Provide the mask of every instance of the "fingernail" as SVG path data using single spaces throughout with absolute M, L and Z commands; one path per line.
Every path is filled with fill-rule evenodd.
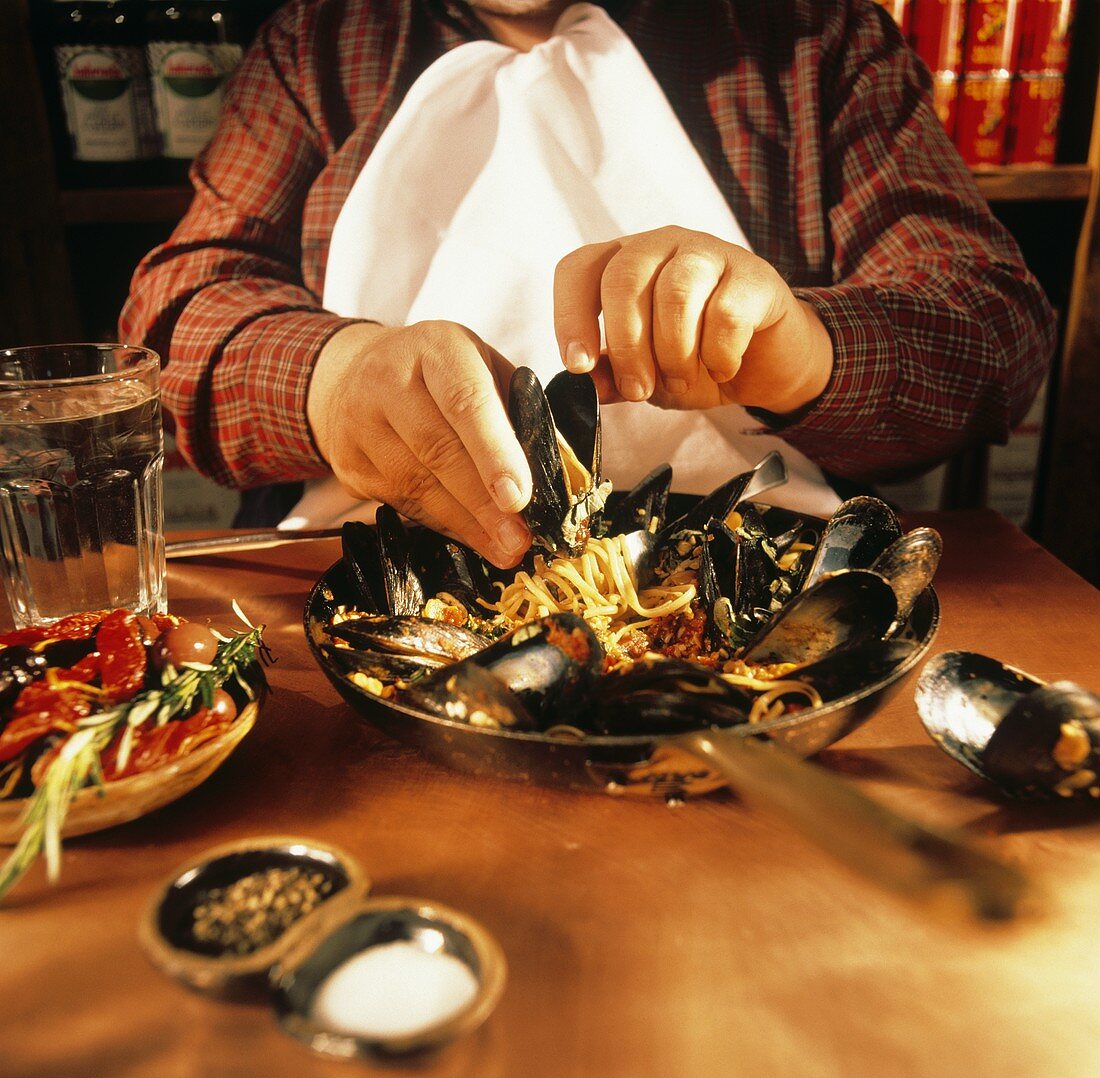
M 624 377 L 619 385 L 619 390 L 621 394 L 626 400 L 635 401 L 640 401 L 645 399 L 647 395 L 645 388 L 642 382 L 636 378 L 632 377 Z
M 491 485 L 490 492 L 497 507 L 504 512 L 514 512 L 522 508 L 521 492 L 518 485 L 510 475 L 504 475 L 499 478 Z
M 585 346 L 582 342 L 574 340 L 568 343 L 565 350 L 565 365 L 572 373 L 585 373 L 592 369 L 592 360 Z
M 668 391 L 673 394 L 681 394 L 687 391 L 688 385 L 686 381 L 682 379 L 668 379 L 665 384 Z
M 505 519 L 498 527 L 496 534 L 499 547 L 507 555 L 511 555 L 522 549 L 527 542 L 528 534 L 526 528 L 513 518 Z

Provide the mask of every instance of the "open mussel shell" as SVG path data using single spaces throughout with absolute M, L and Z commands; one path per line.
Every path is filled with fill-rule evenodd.
M 795 595 L 753 638 L 739 657 L 749 664 L 760 665 L 789 662 L 800 666 L 820 660 L 833 653 L 872 640 L 882 639 L 896 618 L 897 603 L 893 590 L 881 576 L 866 570 L 853 570 L 824 578 Z
M 538 724 L 521 700 L 507 685 L 488 670 L 473 663 L 463 662 L 447 668 L 434 677 L 423 678 L 403 691 L 403 700 L 422 710 L 445 719 L 488 729 L 531 731 L 538 729 Z
M 750 469 L 735 476 L 698 501 L 686 512 L 655 530 L 651 528 L 637 530 L 624 535 L 625 553 L 631 565 L 637 586 L 645 586 L 666 554 L 672 550 L 684 535 L 700 536 L 710 528 L 712 520 L 724 524 L 739 504 L 786 482 L 788 473 L 785 462 L 778 451 L 772 451 Z
M 455 683 L 464 687 L 461 667 L 474 666 L 489 673 L 518 698 L 533 719 L 533 729 L 543 729 L 550 724 L 575 722 L 580 727 L 593 695 L 593 688 L 603 669 L 604 651 L 595 635 L 584 619 L 569 613 L 547 615 L 525 624 L 452 667 L 428 675 L 417 682 L 412 695 L 405 697 L 421 707 L 428 695 L 436 694 L 441 702 L 448 699 Z M 436 715 L 446 703 L 431 708 Z
M 1048 683 L 982 654 L 954 650 L 937 656 L 926 665 L 917 684 L 916 705 L 927 732 L 947 753 L 975 773 L 1013 796 L 1058 796 L 1066 798 L 1100 799 L 1100 697 L 1078 685 L 1064 681 Z
M 854 569 L 868 569 L 889 546 L 903 534 L 896 512 L 884 502 L 871 496 L 857 496 L 846 501 L 839 506 L 826 525 L 805 578 L 804 587 L 808 588 L 831 574 Z
M 561 372 L 544 389 L 533 371 L 522 366 L 514 372 L 509 386 L 508 414 L 532 473 L 533 494 L 522 514 L 537 543 L 553 552 L 566 551 L 571 557 L 581 554 L 589 536 L 590 520 L 601 510 L 607 492 L 600 484 L 601 434 L 597 390 L 590 376 Z
M 436 619 L 408 616 L 364 615 L 351 618 L 325 627 L 328 635 L 359 649 L 404 655 L 436 657 L 448 661 L 457 661 L 484 649 L 486 638 L 466 628 Z
M 939 564 L 943 549 L 942 538 L 933 528 L 921 527 L 910 531 L 896 539 L 876 558 L 871 567 L 877 573 L 885 578 L 894 590 L 898 604 L 897 620 L 901 623 L 907 618 L 917 598 L 931 583 Z
M 605 518 L 606 534 L 613 536 L 627 534 L 635 531 L 652 532 L 659 528 L 664 522 L 673 474 L 671 465 L 663 464 L 655 468 L 620 499 L 613 512 Z
M 814 662 L 798 667 L 784 675 L 782 679 L 792 679 L 805 682 L 812 686 L 826 703 L 839 699 L 857 691 L 869 682 L 876 682 L 885 679 L 913 656 L 918 646 L 915 641 L 869 640 L 832 653 Z

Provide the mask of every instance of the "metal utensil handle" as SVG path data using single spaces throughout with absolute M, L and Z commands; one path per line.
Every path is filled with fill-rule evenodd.
M 701 731 L 675 737 L 674 744 L 719 770 L 739 796 L 770 809 L 859 874 L 907 898 L 931 904 L 953 914 L 960 908 L 981 920 L 1005 920 L 1015 916 L 1035 898 L 1032 882 L 1022 871 L 977 847 L 964 834 L 934 829 L 902 815 L 865 796 L 859 789 L 820 767 L 772 744 L 722 731 Z
M 266 548 L 296 542 L 324 539 L 339 538 L 341 533 L 339 528 L 308 530 L 289 530 L 267 529 L 251 532 L 242 532 L 231 535 L 200 539 L 167 541 L 165 545 L 166 558 L 177 558 Z

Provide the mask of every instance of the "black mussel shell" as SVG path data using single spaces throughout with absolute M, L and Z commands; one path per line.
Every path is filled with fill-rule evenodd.
M 484 648 L 487 642 L 486 638 L 469 629 L 436 619 L 404 616 L 366 615 L 350 618 L 324 628 L 330 637 L 344 641 L 361 650 L 383 651 L 398 654 L 432 656 L 451 661 L 464 659 Z
M 584 620 L 574 614 L 563 613 L 546 616 L 523 625 L 457 665 L 473 665 L 489 672 L 519 698 L 533 717 L 538 730 L 561 721 L 581 725 L 580 718 L 590 703 L 596 682 L 603 669 L 604 653 L 598 639 Z M 446 695 L 447 675 L 453 671 L 453 667 L 429 675 L 417 684 L 418 693 L 430 693 L 437 690 Z
M 817 661 L 835 652 L 871 640 L 881 639 L 895 620 L 897 604 L 893 591 L 883 578 L 867 570 L 853 570 L 826 577 L 795 595 L 753 638 L 740 656 L 747 663 L 758 665 L 789 662 L 802 665 Z
M 898 603 L 897 621 L 902 622 L 907 619 L 917 598 L 931 583 L 942 555 L 943 545 L 941 536 L 933 528 L 921 527 L 910 531 L 896 539 L 876 558 L 871 567 L 875 572 L 884 577 L 894 590 Z
M 708 727 L 728 727 L 748 722 L 746 712 L 738 706 L 715 696 L 691 694 L 685 691 L 645 691 L 630 695 L 615 696 L 600 700 L 589 720 L 597 733 L 614 736 L 638 736 L 681 733 Z
M 997 725 L 982 754 L 982 762 L 987 774 L 1007 788 L 1017 787 L 1031 793 L 1050 791 L 1059 796 L 1100 798 L 1100 697 L 1073 682 L 1059 681 L 1041 687 L 1019 699 Z
M 544 389 L 531 369 L 522 366 L 513 373 L 509 389 L 508 413 L 532 472 L 533 496 L 522 514 L 537 543 L 553 552 L 564 551 L 574 557 L 582 552 L 590 534 L 591 518 L 601 510 L 606 493 L 600 486 L 601 446 L 599 407 L 595 385 L 590 376 L 561 372 Z M 559 432 L 586 474 L 569 483 L 558 440 Z
M 687 660 L 668 658 L 649 658 L 638 660 L 622 671 L 612 671 L 605 676 L 600 687 L 601 699 L 633 698 L 645 693 L 682 693 L 696 700 L 707 699 L 742 709 L 745 719 L 752 704 L 752 696 L 743 689 L 725 680 L 712 668 Z
M 785 462 L 779 452 L 773 451 L 759 461 L 753 468 L 734 477 L 697 502 L 684 514 L 663 526 L 653 534 L 642 531 L 627 534 L 627 545 L 638 587 L 645 586 L 659 567 L 669 565 L 679 544 L 685 536 L 696 538 L 713 529 L 713 523 L 725 524 L 733 511 L 744 501 L 786 481 L 787 473 Z
M 441 667 L 448 664 L 449 660 L 436 656 L 408 654 L 323 644 L 320 650 L 333 664 L 346 674 L 358 673 L 389 683 L 402 679 L 407 679 Z
M 414 532 L 413 546 L 426 594 L 445 592 L 453 596 L 471 612 L 478 611 L 478 599 L 493 601 L 497 596 L 485 563 L 477 554 L 462 544 L 427 528 L 421 528 Z
M 682 532 L 701 532 L 708 528 L 711 520 L 726 521 L 732 511 L 743 502 L 787 481 L 787 472 L 784 460 L 777 451 L 773 451 L 760 460 L 753 468 L 732 478 L 701 499 L 684 514 L 661 529 L 660 537 L 667 541 Z
M 439 672 L 437 677 L 423 679 L 403 690 L 401 696 L 403 701 L 432 715 L 482 728 L 527 731 L 537 729 L 536 720 L 528 711 L 517 694 L 511 691 L 502 681 L 487 670 L 469 663 L 460 663 Z
M 360 610 L 371 613 L 383 612 L 385 599 L 381 580 L 379 544 L 376 530 L 361 521 L 346 521 L 341 528 L 341 539 L 343 559 L 351 593 L 348 597 L 351 604 Z
M 390 506 L 383 504 L 377 509 L 376 522 L 384 599 L 384 612 L 399 616 L 419 616 L 423 609 L 425 600 L 423 585 L 413 566 L 410 536 L 397 512 Z
M 857 496 L 842 503 L 827 523 L 806 576 L 804 587 L 809 587 L 828 575 L 846 570 L 870 568 L 878 557 L 903 533 L 895 511 L 881 500 L 870 496 Z
M 804 681 L 816 689 L 824 702 L 836 701 L 863 688 L 868 684 L 882 681 L 911 657 L 918 647 L 916 641 L 870 640 L 833 653 L 820 660 L 797 668 L 784 675 L 783 679 Z
M 607 535 L 619 535 L 637 531 L 654 531 L 664 523 L 673 473 L 670 465 L 664 464 L 654 469 L 620 499 L 613 513 L 605 518 L 605 530 Z
M 984 655 L 962 651 L 944 653 L 927 664 L 918 682 L 915 701 L 922 721 L 930 736 L 953 758 L 1012 796 L 1055 796 L 1092 800 L 1100 797 L 1100 697 L 1070 681 L 1047 683 Z

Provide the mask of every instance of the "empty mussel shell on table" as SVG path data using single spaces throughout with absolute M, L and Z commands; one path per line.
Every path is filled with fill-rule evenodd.
M 957 761 L 1012 796 L 1052 796 L 1081 799 L 1100 799 L 1100 696 L 1070 681 L 1047 682 L 987 656 L 962 650 L 940 654 L 927 664 L 917 684 L 916 703 L 922 722 L 933 740 Z

